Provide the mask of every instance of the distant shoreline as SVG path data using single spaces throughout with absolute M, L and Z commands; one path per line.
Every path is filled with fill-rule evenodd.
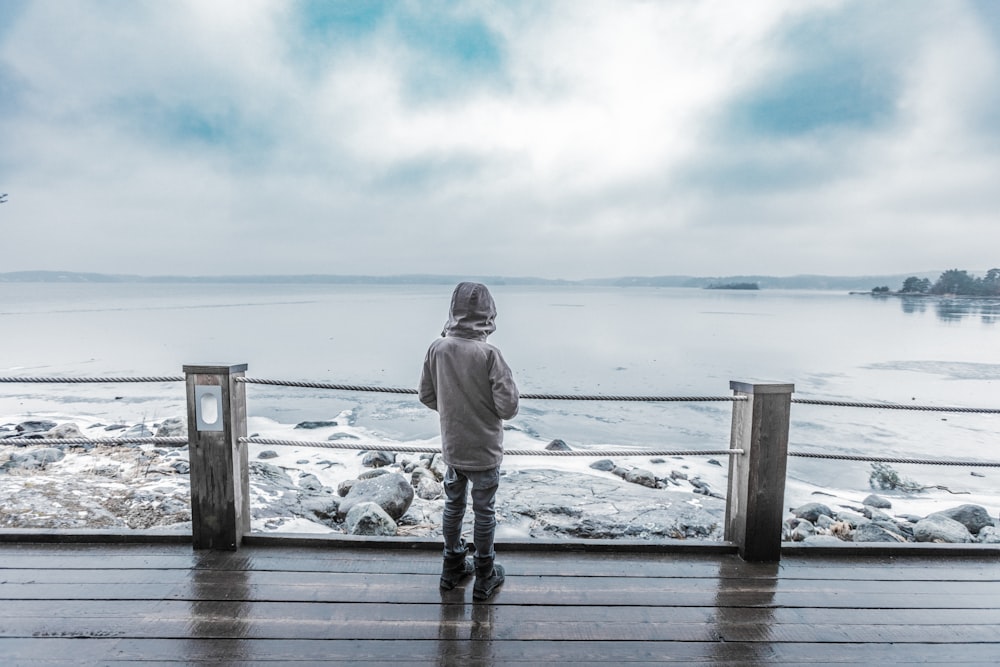
M 288 275 L 230 275 L 208 276 L 110 274 L 64 271 L 20 271 L 0 273 L 0 283 L 83 283 L 104 284 L 127 283 L 166 284 L 319 284 L 346 285 L 452 285 L 461 280 L 474 280 L 491 285 L 519 285 L 601 287 L 669 287 L 708 288 L 719 285 L 754 284 L 760 289 L 865 290 L 872 284 L 900 282 L 912 274 L 872 276 L 841 276 L 801 275 L 781 277 L 771 276 L 712 276 L 704 277 L 681 275 L 647 276 L 631 276 L 574 280 L 508 276 L 468 276 L 425 274 L 406 274 L 385 276 L 365 275 L 310 274 Z M 918 274 L 932 276 L 933 272 Z

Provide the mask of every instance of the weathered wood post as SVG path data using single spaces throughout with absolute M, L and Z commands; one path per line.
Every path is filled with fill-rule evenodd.
M 781 528 L 783 520 L 791 398 L 795 386 L 791 384 L 753 384 L 733 381 L 729 384 L 735 395 L 746 399 L 733 402 L 731 449 L 742 449 L 744 453 L 730 455 L 728 496 L 725 530 L 726 539 L 737 543 L 740 556 L 746 561 L 779 561 L 781 548 Z
M 244 376 L 247 364 L 229 366 L 219 365 L 185 365 L 188 422 L 193 542 L 194 549 L 237 550 L 250 527 L 247 446 L 238 439 L 246 436 L 246 411 L 245 386 L 234 378 Z

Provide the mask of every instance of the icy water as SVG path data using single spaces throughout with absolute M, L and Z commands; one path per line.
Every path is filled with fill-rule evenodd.
M 730 380 L 794 383 L 799 398 L 1000 408 L 1000 304 L 995 301 L 881 298 L 837 292 L 779 291 L 730 291 L 672 288 L 492 287 L 498 306 L 498 330 L 490 340 L 503 350 L 523 393 L 555 393 L 726 396 Z M 58 376 L 181 375 L 184 363 L 248 363 L 251 377 L 415 388 L 424 352 L 445 321 L 451 287 L 442 286 L 225 285 L 0 283 L 0 376 Z M 791 449 L 876 455 L 1000 459 L 1000 415 L 972 415 L 794 406 Z M 631 446 L 716 449 L 728 447 L 731 410 L 729 403 L 668 404 L 525 401 L 512 425 L 543 443 L 558 437 L 575 446 Z M 183 384 L 0 385 L 0 421 L 42 414 L 79 415 L 120 422 L 153 421 L 184 413 Z M 431 438 L 437 433 L 436 418 L 412 397 L 249 386 L 249 414 L 289 424 L 308 419 L 328 419 L 348 409 L 373 436 L 402 441 Z M 865 488 L 869 466 L 791 459 L 790 478 L 819 486 Z M 982 490 L 997 488 L 998 469 L 981 469 L 985 477 L 972 476 L 969 469 L 900 467 L 916 481 Z

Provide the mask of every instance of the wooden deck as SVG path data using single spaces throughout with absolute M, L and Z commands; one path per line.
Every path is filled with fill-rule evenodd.
M 0 543 L 0 662 L 4 664 L 212 663 L 454 665 L 575 663 L 579 665 L 608 663 L 651 664 L 907 663 L 990 664 L 1000 663 L 1000 563 L 995 555 L 943 557 L 843 557 L 785 556 L 780 564 L 749 564 L 731 554 L 628 554 L 502 552 L 509 579 L 499 594 L 488 603 L 472 602 L 471 584 L 446 593 L 438 590 L 439 555 L 431 551 L 249 546 L 237 552 L 193 551 L 189 544 L 68 544 Z

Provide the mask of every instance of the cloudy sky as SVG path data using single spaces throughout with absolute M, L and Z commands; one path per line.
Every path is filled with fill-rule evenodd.
M 0 272 L 43 269 L 151 274 L 431 273 L 579 278 L 627 275 L 880 274 L 963 268 L 978 274 L 1000 263 L 1000 5 L 992 0 L 882 0 L 383 2 L 240 0 L 0 0 L 0 194 Z

